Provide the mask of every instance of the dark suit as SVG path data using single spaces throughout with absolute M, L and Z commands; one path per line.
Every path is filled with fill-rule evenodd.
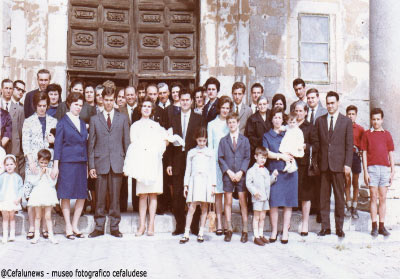
M 314 120 L 313 125 L 315 125 L 316 120 L 321 116 L 322 116 L 328 113 L 327 109 L 320 103 L 322 102 L 319 102 L 317 109 L 314 113 Z M 308 120 L 308 117 L 312 112 L 311 108 L 308 108 L 307 117 Z
M 97 230 L 104 231 L 105 221 L 105 209 L 106 193 L 109 192 L 110 198 L 110 207 L 109 211 L 110 221 L 110 230 L 118 230 L 120 219 L 120 191 L 123 174 L 123 166 L 126 152 L 130 143 L 130 138 L 128 118 L 123 114 L 115 110 L 110 130 L 103 113 L 99 113 L 90 119 L 88 152 L 89 156 L 89 170 L 95 169 L 97 174 L 96 187 L 96 203 L 95 218 Z
M 176 229 L 183 230 L 185 226 L 185 199 L 183 195 L 184 184 L 184 175 L 186 167 L 186 157 L 189 150 L 196 147 L 197 143 L 193 136 L 197 128 L 201 127 L 203 120 L 201 116 L 192 110 L 187 125 L 187 130 L 185 139 L 185 149 L 183 152 L 181 146 L 168 145 L 168 166 L 172 166 L 172 170 L 173 174 L 172 178 L 173 188 L 173 197 L 172 201 L 173 207 L 173 211 L 176 221 Z M 178 115 L 174 115 L 171 121 L 171 126 L 174 134 L 180 135 L 183 139 L 182 125 L 181 120 L 182 113 Z M 198 231 L 199 216 L 197 214 L 192 223 L 192 231 Z
M 162 127 L 167 128 L 168 128 L 168 122 L 167 117 L 165 111 L 161 107 L 157 106 L 155 106 L 154 114 L 153 115 L 151 119 L 159 123 Z M 135 122 L 141 119 L 141 114 L 138 109 L 138 107 L 136 107 L 133 112 L 132 121 L 133 124 Z
M 25 118 L 28 118 L 36 112 L 36 108 L 34 108 L 33 103 L 33 98 L 34 94 L 38 93 L 40 91 L 38 88 L 27 93 L 25 97 L 24 106 L 24 110 Z
M 206 125 L 210 122 L 215 119 L 218 114 L 217 109 L 217 105 L 219 100 L 217 97 L 216 99 L 210 108 L 210 101 L 204 106 L 202 114 L 204 120 L 204 124 Z
M 267 110 L 266 115 L 266 120 L 264 121 L 262 117 L 258 111 L 250 116 L 247 122 L 244 135 L 248 138 L 249 142 L 250 142 L 251 152 L 250 166 L 255 163 L 254 154 L 257 147 L 263 147 L 262 141 L 264 134 L 270 130 L 272 126 L 270 120 L 269 121 L 270 110 Z
M 95 107 L 90 105 L 85 102 L 84 102 L 80 113 L 79 116 L 81 120 L 88 124 L 92 116 L 96 115 L 96 109 Z M 57 108 L 57 110 L 55 116 L 56 119 L 59 120 L 69 111 L 65 102 L 61 102 Z
M 342 230 L 344 218 L 344 187 L 345 183 L 344 170 L 344 165 L 351 167 L 353 154 L 353 132 L 351 119 L 339 113 L 335 124 L 332 136 L 329 138 L 328 114 L 323 115 L 316 120 L 315 133 L 312 135 L 313 139 L 314 149 L 318 152 L 319 160 L 319 166 L 321 173 L 321 188 L 320 199 L 321 209 L 322 229 L 330 229 L 330 207 L 331 185 L 333 186 L 335 201 L 335 220 L 336 230 Z
M 9 113 L 11 117 L 12 121 L 12 136 L 11 140 L 8 144 L 6 150 L 8 154 L 12 153 L 16 156 L 17 160 L 17 171 L 19 175 L 23 178 L 25 177 L 25 160 L 24 155 L 22 151 L 22 129 L 25 118 L 23 104 L 11 102 L 10 108 L 9 109 Z
M 244 190 L 246 174 L 249 165 L 250 159 L 250 145 L 248 139 L 240 133 L 238 137 L 236 149 L 234 149 L 230 134 L 228 134 L 220 140 L 218 151 L 218 160 L 221 171 L 223 175 L 223 185 L 224 191 L 227 191 L 227 188 L 232 189 L 238 187 Z M 232 182 L 227 172 L 229 170 L 236 172 L 243 171 L 243 175 L 240 181 L 236 183 Z

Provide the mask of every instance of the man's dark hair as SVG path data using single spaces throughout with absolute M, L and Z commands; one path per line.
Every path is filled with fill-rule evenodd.
M 51 74 L 49 70 L 45 69 L 40 69 L 37 73 L 37 78 L 39 78 L 39 75 L 42 74 L 48 74 L 49 76 L 49 80 L 51 80 Z
M 217 92 L 221 91 L 220 90 L 220 84 L 219 80 L 214 77 L 211 77 L 207 79 L 204 85 L 204 86 L 207 91 L 208 85 L 213 84 L 216 86 Z
M 3 79 L 1 83 L 1 87 L 3 88 L 5 83 L 9 83 L 13 84 L 13 81 L 7 78 L 5 79 Z
M 24 88 L 26 86 L 25 82 L 21 80 L 16 80 L 15 82 L 14 80 L 13 87 L 16 87 L 16 84 L 19 83 L 20 83 L 24 85 Z
M 329 91 L 327 94 L 326 99 L 327 101 L 328 97 L 335 97 L 337 101 L 339 101 L 339 97 L 338 93 L 337 93 L 333 91 Z
M 234 90 L 238 89 L 242 89 L 243 93 L 244 94 L 246 90 L 246 87 L 243 82 L 235 82 L 232 87 L 232 94 Z
M 298 85 L 301 84 L 304 88 L 305 86 L 305 84 L 304 80 L 303 80 L 300 78 L 296 78 L 293 82 L 293 88 Z
M 306 95 L 307 97 L 307 95 L 312 93 L 316 93 L 316 96 L 319 97 L 319 93 L 317 89 L 315 88 L 309 88 L 311 89 L 307 90 Z
M 254 83 L 251 87 L 251 93 L 253 90 L 253 88 L 261 88 L 261 91 L 263 94 L 264 90 L 263 86 L 259 83 Z

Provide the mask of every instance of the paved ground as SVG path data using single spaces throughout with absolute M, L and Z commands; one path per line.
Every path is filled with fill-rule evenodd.
M 51 271 L 69 270 L 75 273 L 75 269 L 96 270 L 102 269 L 111 271 L 124 270 L 145 270 L 149 278 L 312 278 L 398 278 L 400 274 L 400 231 L 396 231 L 386 240 L 381 236 L 374 240 L 366 233 L 348 232 L 345 239 L 341 241 L 334 235 L 318 238 L 314 232 L 306 238 L 302 238 L 296 233 L 290 233 L 289 244 L 283 246 L 279 241 L 261 248 L 250 242 L 243 244 L 239 241 L 240 236 L 235 233 L 230 244 L 223 241 L 223 237 L 208 234 L 204 243 L 200 244 L 195 241 L 195 236 L 191 236 L 190 242 L 183 245 L 178 244 L 179 237 L 173 237 L 169 234 L 159 234 L 153 237 L 127 235 L 120 240 L 108 235 L 94 239 L 68 240 L 61 235 L 56 236 L 60 243 L 55 245 L 41 239 L 38 244 L 32 245 L 22 236 L 18 237 L 16 242 L 0 245 L 0 269 L 43 270 L 46 277 L 51 277 Z

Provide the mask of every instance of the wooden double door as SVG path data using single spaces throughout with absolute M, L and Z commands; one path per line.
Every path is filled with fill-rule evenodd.
M 198 71 L 198 26 L 199 0 L 69 0 L 68 61 L 68 80 L 79 77 L 96 82 L 101 82 L 108 79 L 115 81 L 120 86 L 131 84 L 136 85 L 141 81 L 172 81 L 179 80 L 192 89 L 197 81 Z

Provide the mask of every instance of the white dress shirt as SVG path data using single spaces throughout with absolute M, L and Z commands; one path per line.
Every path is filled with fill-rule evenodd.
M 137 106 L 137 103 L 136 103 L 132 106 L 131 107 L 128 103 L 127 105 L 127 109 L 130 122 L 132 122 L 132 115 L 134 110 Z
M 105 119 L 107 123 L 108 115 L 109 113 L 110 115 L 111 123 L 112 123 L 114 115 L 114 109 L 113 109 L 109 112 L 105 111 L 107 110 L 103 110 L 103 112 L 102 112 L 105 118 Z
M 257 111 L 257 104 L 252 103 L 251 106 L 251 107 L 253 114 Z
M 233 139 L 235 136 L 236 145 L 238 142 L 239 132 L 239 128 L 235 133 L 231 133 L 230 131 L 230 135 L 232 143 L 233 145 L 233 142 L 234 144 Z
M 185 113 L 181 111 L 181 122 L 182 132 L 182 136 L 184 136 L 185 138 L 186 134 L 185 136 L 183 134 L 184 130 L 187 135 L 187 133 L 188 125 L 191 113 L 191 110 L 187 110 L 189 111 Z M 184 121 L 185 119 L 185 115 L 186 117 L 186 128 L 185 125 Z
M 309 107 L 307 116 L 307 120 L 309 123 L 311 119 L 311 115 L 312 109 L 313 108 Z M 314 111 L 314 122 L 316 119 L 316 113 L 318 109 L 319 105 L 317 103 L 317 106 L 313 109 Z
M 332 115 L 328 113 L 327 123 L 328 125 L 328 130 L 329 132 L 331 118 L 333 115 L 333 130 L 334 130 L 337 119 L 339 114 L 339 110 L 338 109 L 335 113 L 335 114 Z
M 158 106 L 164 109 L 168 107 L 171 103 L 169 99 L 167 99 L 167 102 L 165 104 L 160 101 L 158 104 Z
M 80 133 L 80 122 L 79 115 L 77 116 L 74 115 L 70 112 L 65 113 L 67 114 L 67 115 L 75 126 Z

